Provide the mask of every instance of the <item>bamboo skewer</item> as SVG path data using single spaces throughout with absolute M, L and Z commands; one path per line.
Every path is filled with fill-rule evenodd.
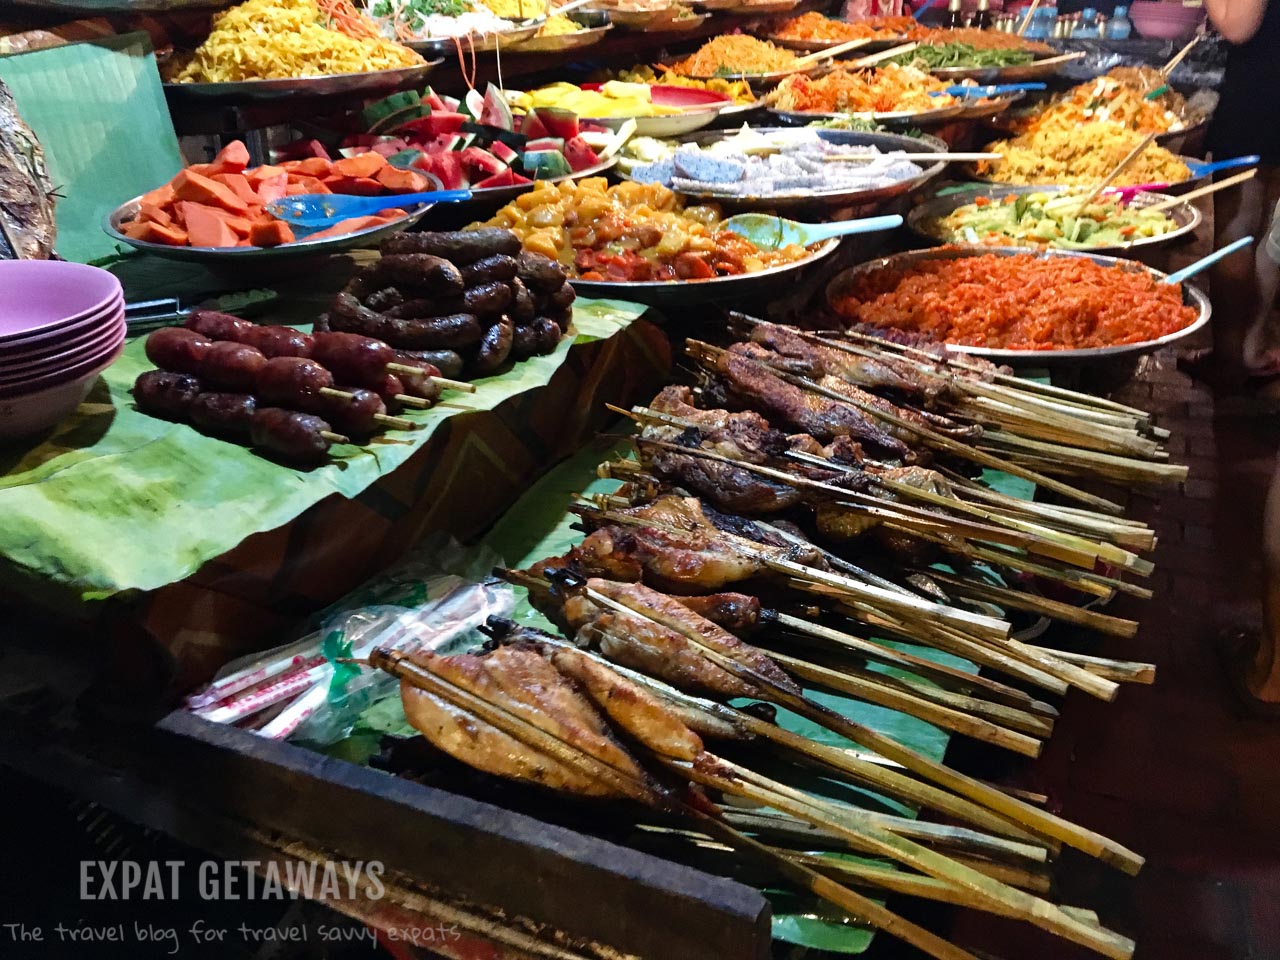
M 1221 181 L 1193 190 L 1181 195 L 1148 207 L 1143 208 L 1143 212 L 1161 212 L 1199 198 L 1236 185 L 1252 178 L 1258 173 L 1255 167 Z
M 872 38 L 863 37 L 841 43 L 834 46 L 799 57 L 794 61 L 794 66 L 807 66 L 813 63 L 817 63 L 827 59 L 832 59 L 843 53 L 859 48 L 868 44 Z
M 944 729 L 1032 757 L 1039 755 L 1043 745 L 1040 740 L 945 706 L 935 704 L 909 693 L 896 692 L 890 687 L 847 672 L 841 672 L 780 653 L 771 652 L 770 657 L 797 678 L 889 709 L 893 709 Z
M 886 647 L 877 643 L 779 612 L 774 612 L 771 618 L 780 628 L 821 640 L 836 647 L 885 664 L 916 673 L 947 689 L 978 691 L 1015 709 L 1030 704 L 1031 698 L 1017 689 L 994 681 Z
M 451 685 L 393 652 L 377 651 L 380 660 L 375 665 L 459 706 L 528 746 L 577 767 L 608 783 L 625 796 L 629 796 L 648 806 L 683 813 L 715 833 L 730 839 L 734 846 L 758 856 L 802 887 L 941 960 L 976 960 L 972 955 L 897 916 L 883 907 L 805 868 L 775 856 L 767 848 L 706 813 L 675 800 L 573 744 L 562 740 L 531 722 L 458 687 Z M 670 767 L 673 762 L 656 756 Z
M 1110 840 L 1015 799 L 990 786 L 958 773 L 898 743 L 893 739 L 783 688 L 702 642 L 701 638 L 679 621 L 648 615 L 588 589 L 587 595 L 596 603 L 621 609 L 629 614 L 646 617 L 683 635 L 711 661 L 737 677 L 766 691 L 776 702 L 881 755 L 928 779 L 1029 827 L 1130 872 L 1137 872 L 1144 859 Z
M 1045 651 L 1064 661 L 1077 665 L 1101 677 L 1117 682 L 1128 682 L 1144 684 L 1155 683 L 1156 664 L 1116 660 L 1040 646 L 1032 648 Z
M 1092 188 L 1080 203 L 1075 215 L 1077 217 L 1081 216 L 1085 208 L 1119 177 L 1123 172 L 1129 168 L 1155 139 L 1157 134 L 1153 131 L 1145 136 L 1139 143 L 1132 148 L 1099 184 Z
M 913 41 L 856 59 L 851 65 L 856 68 L 861 69 L 906 53 L 913 51 L 919 46 L 919 42 Z
M 1099 613 L 1067 603 L 993 585 L 978 583 L 936 571 L 930 571 L 930 575 L 939 582 L 949 586 L 958 594 L 1068 622 L 1087 627 L 1109 635 L 1130 639 L 1137 634 L 1138 622 Z
M 913 840 L 966 855 L 1028 866 L 1043 867 L 1049 862 L 1049 852 L 1045 847 L 1007 839 L 967 828 L 868 811 L 864 814 L 877 826 Z M 790 844 L 806 850 L 828 845 L 844 846 L 842 838 L 804 821 L 780 813 L 724 807 L 724 819 L 735 827 L 769 838 L 773 842 Z
M 1131 940 L 1063 913 L 1057 906 L 986 875 L 967 865 L 945 857 L 909 840 L 864 824 L 851 822 L 848 814 L 843 808 L 838 819 L 832 815 L 831 804 L 816 805 L 810 797 L 731 764 L 726 764 L 738 779 L 734 780 L 682 761 L 664 760 L 670 768 L 685 770 L 697 782 L 746 797 L 816 823 L 880 854 L 910 865 L 926 874 L 952 883 L 970 897 L 969 906 L 987 911 L 994 902 L 1015 911 L 1017 917 L 1115 960 L 1129 960 L 1135 947 Z
M 1019 37 L 1023 37 L 1040 4 L 1040 0 L 1032 0 L 1031 4 L 1018 27 L 1016 34 Z
M 1188 43 L 1163 66 L 1160 68 L 1159 72 L 1162 76 L 1167 78 L 1173 71 L 1190 53 L 1195 46 L 1202 40 L 1204 36 L 1203 32 L 1197 32 Z

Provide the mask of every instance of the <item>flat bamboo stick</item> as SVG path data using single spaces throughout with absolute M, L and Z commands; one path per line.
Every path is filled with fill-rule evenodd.
M 1015 799 L 990 786 L 958 773 L 924 756 L 881 733 L 781 687 L 734 659 L 706 645 L 696 633 L 679 621 L 618 603 L 593 591 L 587 593 L 596 603 L 615 604 L 633 615 L 644 616 L 682 634 L 710 660 L 741 679 L 756 685 L 778 704 L 801 714 L 864 747 L 901 764 L 908 769 L 1018 822 L 1130 872 L 1136 872 L 1143 863 L 1142 858 L 1113 841 Z
M 1117 660 L 1045 647 L 1034 647 L 1059 658 L 1112 681 L 1151 684 L 1155 682 L 1156 665 L 1151 663 Z
M 1136 635 L 1139 625 L 1136 621 L 1111 616 L 1063 602 L 993 585 L 983 584 L 936 571 L 930 570 L 930 575 L 939 582 L 949 586 L 958 594 L 1080 625 L 1110 635 L 1129 639 Z
M 941 728 L 1031 757 L 1039 756 L 1042 746 L 1040 740 L 946 706 L 939 705 L 909 693 L 905 693 L 855 674 L 845 673 L 773 651 L 770 657 L 794 676 L 804 681 L 910 715 Z
M 783 613 L 775 612 L 771 615 L 772 621 L 785 630 L 822 640 L 875 661 L 919 674 L 948 689 L 981 693 L 1015 709 L 1028 705 L 1031 697 L 1015 688 L 923 658 L 899 651 L 860 637 Z

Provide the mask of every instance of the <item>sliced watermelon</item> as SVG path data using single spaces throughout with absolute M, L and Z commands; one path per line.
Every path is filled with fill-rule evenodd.
M 429 86 L 425 90 L 422 100 L 430 107 L 431 111 L 446 111 L 449 109 L 446 104 L 444 99 Z
M 365 145 L 359 145 L 339 148 L 338 153 L 343 158 L 350 158 L 362 154 L 372 152 L 372 147 Z
M 424 141 L 429 140 L 444 134 L 459 134 L 466 119 L 464 114 L 434 110 L 429 116 L 413 119 L 400 124 L 395 129 L 396 134 Z
M 600 163 L 600 157 L 582 137 L 578 136 L 567 141 L 564 146 L 563 154 L 572 171 L 577 172 L 591 167 Z
M 416 161 L 425 156 L 421 150 L 408 148 L 392 155 L 387 158 L 390 165 L 403 169 L 409 169 L 417 165 Z
M 464 167 L 470 176 L 488 177 L 500 174 L 507 165 L 491 153 L 479 147 L 470 146 L 459 152 Z
M 418 142 L 410 141 L 414 145 L 420 146 L 428 153 L 437 153 L 453 151 L 459 147 L 463 138 L 456 134 L 442 134 L 439 136 Z
M 446 95 L 440 95 L 439 99 L 443 102 L 445 112 L 462 112 L 462 101 L 454 97 Z
M 546 128 L 535 112 L 530 112 L 525 115 L 522 120 L 518 132 L 531 139 L 542 138 L 548 136 L 548 132 Z
M 519 158 L 518 152 L 505 142 L 499 141 L 495 141 L 490 145 L 489 150 L 496 158 L 509 165 L 516 163 Z
M 572 172 L 570 166 L 562 153 L 557 150 L 538 150 L 536 151 L 526 151 L 522 158 L 522 164 L 526 172 L 532 175 L 536 179 L 548 179 L 567 175 Z
M 431 104 L 423 102 L 415 91 L 402 91 L 368 105 L 360 114 L 362 125 L 371 133 L 376 133 L 409 119 L 430 114 Z
M 489 83 L 485 91 L 482 109 L 477 118 L 481 124 L 497 127 L 506 131 L 515 131 L 514 120 L 510 107 L 502 90 L 493 83 Z
M 544 137 L 534 140 L 530 140 L 525 146 L 526 152 L 541 152 L 546 151 L 563 152 L 565 144 L 565 139 L 554 137 Z
M 484 94 L 473 88 L 466 93 L 461 103 L 461 109 L 474 119 L 478 119 L 483 111 L 485 102 Z
M 548 132 L 548 136 L 559 138 L 563 140 L 571 139 L 579 134 L 579 123 L 577 115 L 570 110 L 554 107 L 541 107 L 536 110 L 537 117 Z
M 613 129 L 598 121 L 584 119 L 579 122 L 579 134 L 591 132 L 596 133 L 611 134 Z
M 444 189 L 459 189 L 467 186 L 469 181 L 465 173 L 460 154 L 455 152 L 444 152 L 430 156 L 431 167 L 429 172 L 433 173 L 440 181 Z
M 371 150 L 376 153 L 388 158 L 397 154 L 405 150 L 408 146 L 405 140 L 398 137 L 389 137 L 381 139 L 372 145 Z
M 506 187 L 530 184 L 532 180 L 515 172 L 512 168 L 508 167 L 501 173 L 477 183 L 472 184 L 473 189 L 484 189 L 498 187 Z

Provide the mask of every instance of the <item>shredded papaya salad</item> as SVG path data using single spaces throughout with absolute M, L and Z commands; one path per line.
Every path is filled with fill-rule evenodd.
M 1185 328 L 1197 319 L 1197 310 L 1184 304 L 1181 285 L 1163 284 L 1148 270 L 1122 266 L 1107 267 L 1081 256 L 985 255 L 926 260 L 903 269 L 890 267 L 866 273 L 831 305 L 851 322 L 917 333 L 952 344 L 1011 350 L 1058 350 L 1108 347 L 1150 341 Z

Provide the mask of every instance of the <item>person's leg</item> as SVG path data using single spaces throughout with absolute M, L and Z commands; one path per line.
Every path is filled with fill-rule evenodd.
M 1210 293 L 1214 312 L 1210 326 L 1213 339 L 1213 350 L 1207 373 L 1225 384 L 1238 385 L 1246 380 L 1245 339 L 1259 312 L 1260 294 L 1257 282 L 1255 250 L 1238 251 L 1210 268 Z M 1271 207 L 1266 206 L 1266 180 L 1260 176 L 1214 195 L 1214 248 L 1219 249 L 1245 236 L 1259 237 L 1269 223 Z
M 1259 638 L 1258 648 L 1246 670 L 1245 685 L 1250 694 L 1259 700 L 1280 705 L 1280 460 L 1278 460 L 1269 491 L 1264 516 L 1264 535 L 1263 554 L 1265 583 L 1263 600 L 1264 628 Z M 1272 270 L 1277 269 L 1273 262 Z
M 1273 220 L 1264 223 L 1255 250 L 1255 269 L 1258 297 L 1255 314 L 1243 341 L 1243 355 L 1245 366 L 1249 371 L 1267 373 L 1280 372 L 1280 330 L 1276 329 L 1275 301 L 1280 285 L 1280 264 L 1274 254 L 1268 250 L 1267 237 L 1271 230 L 1280 202 L 1280 168 L 1272 166 L 1259 167 L 1258 180 L 1262 181 L 1264 196 L 1264 209 Z

